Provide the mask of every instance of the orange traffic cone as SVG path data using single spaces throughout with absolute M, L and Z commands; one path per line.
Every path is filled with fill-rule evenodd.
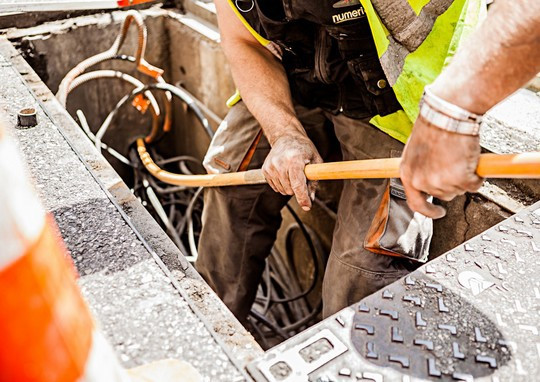
M 200 381 L 200 375 L 187 363 L 171 360 L 127 372 L 119 365 L 113 351 L 96 326 L 76 284 L 76 272 L 51 216 L 47 215 L 26 177 L 24 167 L 14 146 L 9 140 L 0 126 L 0 248 L 0 382 L 66 382 L 85 381 L 90 382 L 175 381 Z

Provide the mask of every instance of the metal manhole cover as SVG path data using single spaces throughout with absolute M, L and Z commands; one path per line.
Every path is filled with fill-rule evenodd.
M 371 298 L 357 305 L 351 329 L 351 342 L 358 353 L 368 361 L 377 365 L 396 369 L 412 377 L 425 378 L 440 378 L 452 380 L 468 380 L 492 374 L 494 370 L 506 364 L 511 357 L 508 342 L 490 319 L 465 300 L 426 275 L 419 277 L 417 273 L 402 280 L 403 286 L 393 284 L 380 293 L 379 298 Z

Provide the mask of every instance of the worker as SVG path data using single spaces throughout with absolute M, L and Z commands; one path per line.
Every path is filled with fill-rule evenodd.
M 540 71 L 540 1 L 498 0 L 491 8 L 489 18 L 461 49 L 447 68 L 425 92 L 424 111 L 416 121 L 410 140 L 406 146 L 400 171 L 410 208 L 434 219 L 444 216 L 445 210 L 426 201 L 424 194 L 431 194 L 442 200 L 449 200 L 468 191 L 475 191 L 482 185 L 482 179 L 475 174 L 480 152 L 479 136 L 481 116 L 496 104 L 522 86 Z
M 302 209 L 310 211 L 315 196 L 316 182 L 307 183 L 304 171 L 305 164 L 321 163 L 325 157 L 337 154 L 328 143 L 334 134 L 340 144 L 342 160 L 378 158 L 399 155 L 410 132 L 424 85 L 438 74 L 458 41 L 482 19 L 483 0 L 430 2 L 371 0 L 340 0 L 325 2 L 283 0 L 271 3 L 263 0 L 215 0 L 223 48 L 242 99 L 236 102 L 215 134 L 204 161 L 207 172 L 222 173 L 262 167 L 268 185 L 205 189 L 203 222 L 196 268 L 240 321 L 245 323 L 256 294 L 266 259 L 274 243 L 281 220 L 281 210 L 293 194 Z M 432 220 L 408 209 L 402 185 L 398 181 L 372 180 L 346 180 L 343 185 L 331 250 L 323 282 L 323 316 L 328 316 L 406 275 L 427 258 L 432 232 Z

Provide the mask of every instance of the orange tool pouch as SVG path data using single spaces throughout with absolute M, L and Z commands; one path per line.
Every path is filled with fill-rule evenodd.
M 364 248 L 373 253 L 404 258 L 422 263 L 427 261 L 429 253 L 429 248 L 433 232 L 433 220 L 418 213 L 414 213 L 407 205 L 404 189 L 399 179 L 391 179 L 388 183 L 381 202 L 366 236 L 364 243 Z
M 251 145 L 248 151 L 244 157 L 242 161 L 238 170 L 239 171 L 247 171 L 250 163 L 253 158 L 256 149 L 260 141 L 263 134 L 263 132 L 261 128 Z

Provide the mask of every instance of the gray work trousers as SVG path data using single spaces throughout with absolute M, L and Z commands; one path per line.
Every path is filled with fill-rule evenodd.
M 195 266 L 198 271 L 240 321 L 244 322 L 254 300 L 265 264 L 281 223 L 281 210 L 290 198 L 275 192 L 267 185 L 206 188 L 204 198 L 203 225 L 199 246 L 199 256 Z M 376 291 L 410 272 L 414 267 L 410 261 L 390 256 L 375 254 L 364 249 L 364 239 L 381 200 L 388 180 L 345 180 L 341 196 L 331 250 L 323 281 L 323 315 L 326 317 Z M 402 150 L 404 145 L 366 122 L 349 118 L 343 115 L 334 115 L 321 110 L 296 107 L 297 116 L 316 145 L 324 144 L 324 130 L 332 125 L 341 147 L 343 160 L 365 159 L 388 157 L 392 150 Z M 205 167 L 212 172 L 236 171 L 260 127 L 242 101 L 232 108 L 217 132 L 205 159 Z M 260 168 L 270 149 L 268 141 L 263 137 L 257 147 L 249 168 Z

